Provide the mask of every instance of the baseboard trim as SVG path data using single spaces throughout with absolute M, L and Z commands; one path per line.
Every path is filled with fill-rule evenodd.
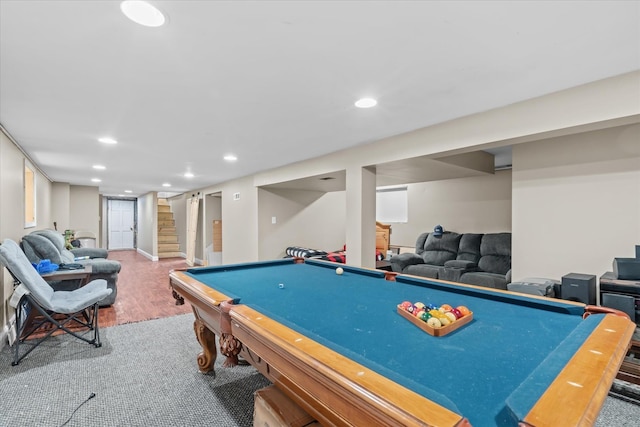
M 145 257 L 150 260 L 156 262 L 154 261 L 158 261 L 160 259 L 156 256 L 154 256 L 138 248 L 137 251 L 137 252 Z

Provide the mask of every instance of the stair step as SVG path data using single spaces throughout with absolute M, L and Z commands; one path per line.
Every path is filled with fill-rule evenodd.
M 183 257 L 183 254 L 180 252 L 161 252 L 163 253 L 158 253 L 158 258 L 160 259 L 164 258 L 168 258 Z
M 159 212 L 157 213 L 157 217 L 159 221 L 168 220 L 173 220 L 173 213 L 169 211 L 170 212 Z
M 175 221 L 173 220 L 158 220 L 158 228 L 171 227 L 175 227 Z
M 178 238 L 177 234 L 160 234 L 159 232 L 158 237 L 158 243 L 178 243 Z
M 158 213 L 160 213 L 171 212 L 171 206 L 167 204 L 168 205 L 160 205 L 159 203 L 158 208 Z
M 179 251 L 179 243 L 158 243 L 158 252 L 172 252 Z
M 158 205 L 166 205 L 170 206 L 170 205 L 166 198 L 158 198 L 157 200 Z

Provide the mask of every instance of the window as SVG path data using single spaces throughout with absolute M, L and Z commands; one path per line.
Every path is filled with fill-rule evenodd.
M 24 167 L 24 210 L 25 228 L 31 228 L 36 226 L 36 182 L 35 171 L 32 165 L 25 160 Z
M 394 187 L 378 188 L 376 191 L 376 220 L 383 223 L 404 223 L 408 222 L 408 195 L 407 186 L 400 187 Z

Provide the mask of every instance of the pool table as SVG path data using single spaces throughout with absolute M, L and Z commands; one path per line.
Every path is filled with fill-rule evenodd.
M 272 261 L 198 268 L 170 272 L 170 284 L 176 297 L 191 303 L 195 316 L 194 330 L 203 350 L 197 358 L 200 371 L 212 372 L 217 353 L 216 334 L 219 338 L 221 353 L 227 356 L 225 366 L 246 360 L 323 425 L 373 426 L 377 425 L 506 426 L 514 425 L 531 426 L 586 425 L 594 423 L 628 348 L 635 326 L 624 313 L 579 303 L 439 281 L 313 260 L 285 259 Z M 397 313 L 397 305 L 404 301 L 467 306 L 474 314 L 471 322 L 442 337 L 430 335 Z M 336 274 L 336 267 L 344 268 L 344 274 Z

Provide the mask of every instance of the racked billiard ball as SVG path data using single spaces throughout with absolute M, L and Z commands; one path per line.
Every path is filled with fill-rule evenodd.
M 432 316 L 431 314 L 425 311 L 422 311 L 418 317 L 423 321 L 428 321 Z
M 432 327 L 435 328 L 440 328 L 442 325 L 439 319 L 435 317 L 432 317 L 427 320 L 427 324 Z
M 445 312 L 445 315 L 451 323 L 455 322 L 457 319 L 457 318 L 454 313 L 450 312 L 452 311 L 449 311 Z
M 469 314 L 470 314 L 470 310 L 465 306 L 461 305 L 462 306 L 455 307 L 463 314 L 461 315 L 465 316 Z
M 407 311 L 408 311 L 408 307 L 411 307 L 412 305 L 412 303 L 408 301 L 403 301 L 400 305 L 401 308 Z

